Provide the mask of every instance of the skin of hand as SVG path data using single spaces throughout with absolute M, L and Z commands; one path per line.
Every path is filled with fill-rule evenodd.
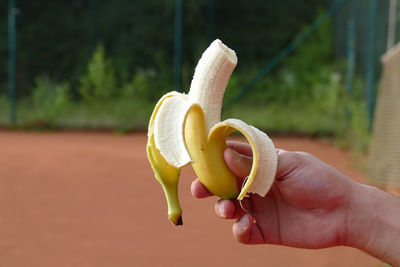
M 233 234 L 238 241 L 245 244 L 276 244 L 294 247 L 309 248 L 323 248 L 341 245 L 352 246 L 363 250 L 395 266 L 400 266 L 400 200 L 393 196 L 373 187 L 358 183 L 310 154 L 302 152 L 291 152 L 283 150 L 277 150 L 278 156 L 278 168 L 275 182 L 267 196 L 262 197 L 252 193 L 242 201 L 242 205 L 236 200 L 219 200 L 214 207 L 217 215 L 223 218 L 237 220 L 233 225 Z M 227 165 L 238 178 L 239 188 L 250 171 L 252 163 L 252 151 L 248 144 L 229 140 L 224 156 Z M 212 196 L 197 178 L 192 184 L 191 191 L 196 198 L 203 198 Z

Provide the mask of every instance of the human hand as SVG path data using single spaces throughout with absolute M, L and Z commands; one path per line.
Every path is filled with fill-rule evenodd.
M 275 182 L 271 190 L 265 198 L 252 194 L 242 201 L 243 210 L 237 200 L 219 200 L 215 205 L 216 214 L 225 219 L 239 219 L 233 226 L 233 233 L 239 242 L 247 244 L 256 244 L 265 243 L 307 248 L 320 248 L 343 244 L 346 232 L 344 227 L 351 195 L 352 186 L 354 182 L 345 175 L 311 155 L 303 152 L 290 152 L 278 149 L 278 168 Z M 251 149 L 248 144 L 236 142 L 228 142 L 228 148 L 224 155 L 226 163 L 238 178 L 240 186 L 250 171 L 252 163 Z M 192 185 L 192 194 L 198 198 L 204 198 L 212 195 L 202 185 L 199 180 L 195 180 Z
M 227 219 L 238 219 L 233 226 L 233 234 L 239 242 L 246 244 L 276 244 L 295 247 L 308 248 L 322 248 L 340 245 L 344 245 L 358 248 L 395 266 L 400 266 L 400 209 L 400 198 L 391 195 L 376 188 L 355 182 L 345 175 L 308 153 L 277 150 L 278 156 L 278 168 L 275 182 L 267 196 L 263 197 L 253 194 L 243 200 L 242 205 L 236 200 L 219 200 L 214 207 L 218 216 Z M 250 171 L 252 163 L 252 151 L 248 144 L 237 142 L 227 142 L 228 146 L 223 155 L 228 166 L 238 178 L 239 188 Z M 191 190 L 193 195 L 198 198 L 204 198 L 212 195 L 197 179 L 192 184 Z

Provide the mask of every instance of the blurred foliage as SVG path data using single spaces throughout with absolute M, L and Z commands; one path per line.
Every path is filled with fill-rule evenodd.
M 345 73 L 345 63 L 335 61 L 333 51 L 333 34 L 332 21 L 330 20 L 324 24 L 291 55 L 282 64 L 276 71 L 256 84 L 254 88 L 238 102 L 225 111 L 224 117 L 234 117 L 239 118 L 268 132 L 325 136 L 334 136 L 338 144 L 364 152 L 368 149 L 369 134 L 367 114 L 363 84 L 356 78 L 353 82 L 353 92 L 351 96 L 346 90 L 346 85 L 343 73 Z M 234 74 L 228 85 L 226 98 L 236 93 L 244 86 L 250 77 L 239 74 Z
M 0 127 L 3 123 L 4 126 L 9 120 L 9 115 L 10 109 L 8 96 L 4 94 L 0 94 Z
M 67 110 L 70 103 L 70 88 L 68 83 L 56 84 L 50 80 L 47 76 L 42 76 L 37 78 L 35 83 L 36 85 L 33 93 L 32 100 L 32 107 L 36 114 L 35 120 L 42 122 L 45 124 L 51 125 L 55 123 L 58 117 L 62 117 Z
M 19 93 L 17 114 L 19 126 L 37 130 L 60 128 L 111 129 L 118 131 L 145 130 L 155 103 L 162 94 L 172 90 L 173 52 L 174 1 L 150 0 L 146 1 L 108 0 L 98 1 L 97 10 L 91 9 L 89 2 L 75 0 L 71 1 L 24 1 L 18 2 L 21 11 L 17 18 L 18 24 L 17 84 Z M 362 83 L 356 79 L 352 96 L 346 92 L 344 79 L 345 63 L 335 61 L 332 22 L 328 21 L 302 44 L 278 68 L 258 82 L 248 93 L 224 113 L 223 117 L 239 118 L 268 132 L 328 136 L 334 136 L 342 145 L 365 151 L 369 136 Z M 236 50 L 239 60 L 238 65 L 229 82 L 225 100 L 235 95 L 271 58 L 320 13 L 322 2 L 314 0 L 303 1 L 287 0 L 268 2 L 257 0 L 251 2 L 219 0 L 215 2 L 215 22 L 214 35 Z M 184 1 L 182 82 L 185 92 L 189 88 L 195 65 L 210 41 L 206 40 L 207 24 L 207 0 L 195 1 Z M 0 126 L 8 123 L 8 100 L 0 91 Z M 6 45 L 4 41 L 0 46 L 0 78 L 6 75 Z M 0 38 L 6 35 L 5 22 L 0 27 Z M 7 87 L 2 78 L 0 90 Z M 0 7 L 6 4 L 2 1 Z
M 50 80 L 48 76 L 39 76 L 35 81 L 35 85 L 32 96 L 31 98 L 24 98 L 17 103 L 24 108 L 17 110 L 17 117 L 22 118 L 17 126 L 21 125 L 25 128 L 35 130 L 54 129 L 58 128 L 57 121 L 64 116 L 68 116 L 71 104 L 70 87 L 66 82 L 58 84 Z
M 36 77 L 46 74 L 58 83 L 68 79 L 75 96 L 81 77 L 87 72 L 87 63 L 98 43 L 103 44 L 105 53 L 112 59 L 117 83 L 122 82 L 133 73 L 142 70 L 150 70 L 156 74 L 156 79 L 172 84 L 175 0 L 149 0 L 145 1 L 133 0 L 89 0 L 49 1 L 41 0 L 29 1 L 16 1 L 19 12 L 17 16 L 17 87 L 19 96 L 31 95 Z M 266 2 L 262 0 L 247 1 L 243 0 L 232 1 L 220 0 L 215 2 L 214 38 L 219 38 L 237 51 L 242 65 L 237 70 L 246 72 L 249 67 L 257 68 L 270 58 L 283 46 L 291 40 L 300 27 L 312 21 L 318 8 L 325 5 L 325 1 L 311 0 L 287 0 Z M 183 16 L 182 65 L 187 69 L 193 69 L 204 49 L 208 46 L 207 33 L 207 10 L 208 0 L 184 1 Z M 6 89 L 7 65 L 7 42 L 0 42 L 0 90 Z M 0 40 L 7 40 L 7 1 L 0 1 L 0 9 L 4 13 L 0 18 Z M 163 90 L 153 90 L 152 94 L 159 98 Z M 184 88 L 189 87 L 187 78 L 184 82 Z
M 100 44 L 95 51 L 92 58 L 89 60 L 86 74 L 80 78 L 80 85 L 79 92 L 81 97 L 83 101 L 88 102 L 103 102 L 107 100 L 111 99 L 117 96 L 117 86 L 115 74 L 115 68 L 110 60 L 106 60 L 105 56 L 104 47 Z

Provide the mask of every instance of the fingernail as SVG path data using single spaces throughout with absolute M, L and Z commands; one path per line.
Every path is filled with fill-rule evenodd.
M 226 215 L 226 213 L 224 205 L 223 200 L 219 200 L 217 205 L 218 213 L 220 217 L 224 218 L 228 217 Z
M 241 217 L 237 222 L 237 226 L 238 226 L 240 230 L 245 231 L 248 229 L 249 225 L 249 221 L 248 216 L 245 215 Z

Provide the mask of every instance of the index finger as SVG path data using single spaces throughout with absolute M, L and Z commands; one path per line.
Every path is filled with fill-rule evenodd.
M 206 187 L 202 184 L 198 178 L 194 180 L 191 185 L 191 192 L 194 197 L 199 199 L 209 197 L 213 195 L 213 194 L 208 191 Z

